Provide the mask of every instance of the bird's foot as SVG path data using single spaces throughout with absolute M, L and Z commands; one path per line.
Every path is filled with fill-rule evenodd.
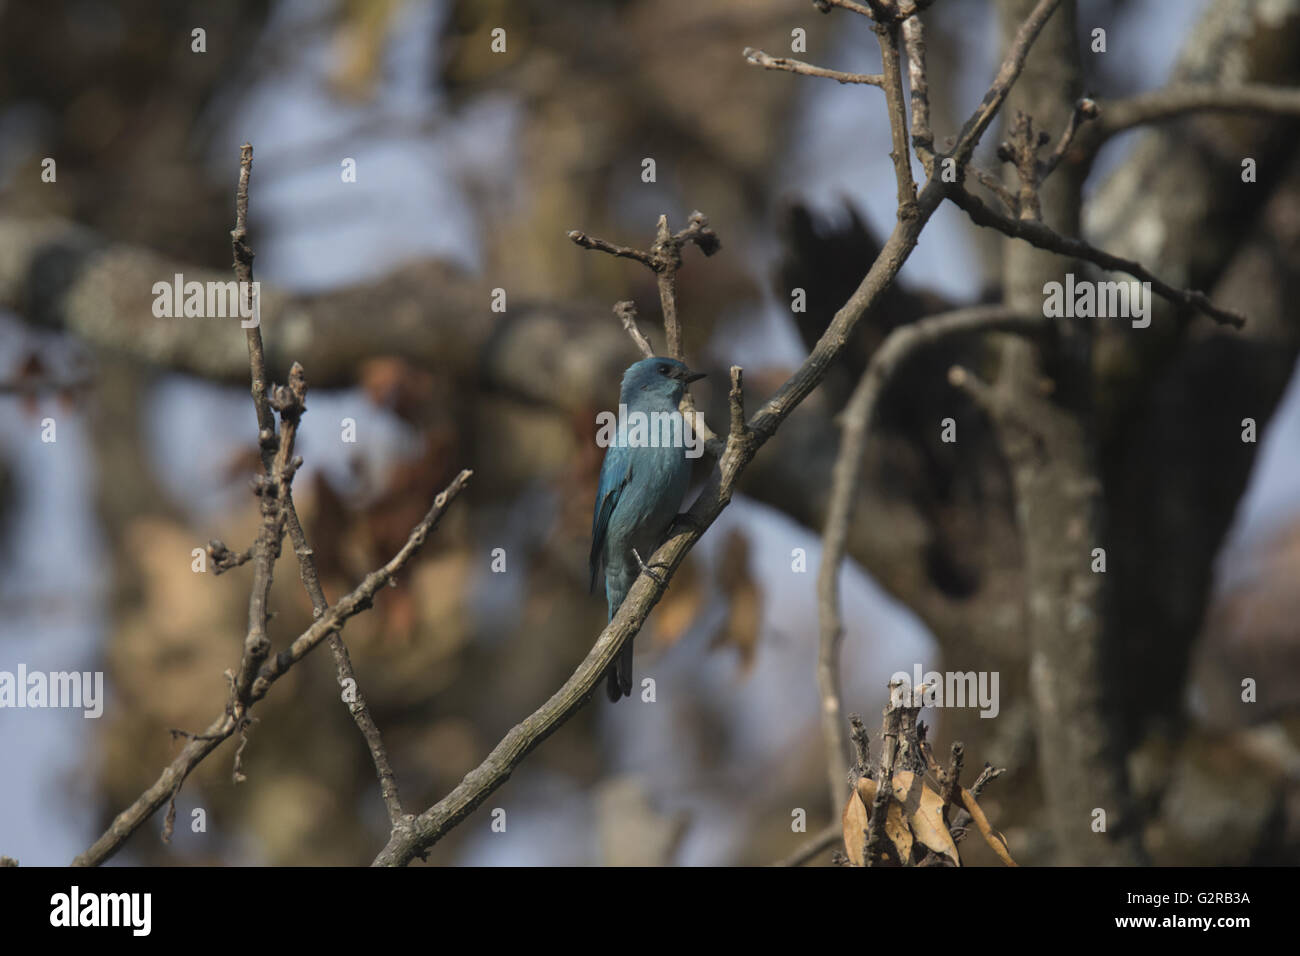
M 660 568 L 667 571 L 668 566 L 664 564 L 647 565 L 641 557 L 637 549 L 633 548 L 632 553 L 638 563 L 640 571 L 645 573 L 655 580 L 662 586 L 666 586 L 666 581 L 662 575 L 653 568 Z

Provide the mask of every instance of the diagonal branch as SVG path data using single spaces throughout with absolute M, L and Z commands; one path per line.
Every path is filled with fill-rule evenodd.
M 637 324 L 637 309 L 633 301 L 624 300 L 616 303 L 613 310 L 620 321 L 624 329 L 637 347 L 641 355 L 646 358 L 654 357 L 655 353 L 652 345 L 640 330 Z
M 1020 27 L 992 85 L 973 114 L 966 122 L 958 135 L 957 143 L 950 155 L 954 156 L 959 171 L 965 168 L 977 144 L 997 114 L 1022 70 L 1030 48 L 1049 18 L 1062 0 L 1041 0 Z
M 1220 323 L 1241 329 L 1246 319 L 1237 313 L 1217 307 L 1200 291 L 1179 289 L 1165 283 L 1138 262 L 1122 258 L 1095 248 L 1084 240 L 1063 236 L 1038 220 L 1014 219 L 997 212 L 958 184 L 949 190 L 949 198 L 978 225 L 992 228 L 1010 237 L 1021 239 L 1036 247 L 1093 263 L 1109 271 L 1125 272 L 1143 282 L 1149 282 L 1153 291 L 1174 304 L 1197 310 Z

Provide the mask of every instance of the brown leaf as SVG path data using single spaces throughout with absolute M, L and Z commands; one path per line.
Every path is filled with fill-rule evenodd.
M 382 357 L 367 360 L 361 364 L 359 371 L 359 383 L 362 389 L 375 405 L 391 409 L 400 416 L 408 420 L 412 408 L 422 403 L 433 390 L 432 374 L 400 357 Z
M 666 649 L 673 646 L 686 632 L 696 619 L 705 602 L 706 596 L 697 562 L 689 555 L 672 579 L 668 591 L 661 600 L 651 621 L 651 643 L 657 649 Z M 603 588 L 598 587 L 598 592 L 603 594 Z
M 943 820 L 942 812 L 944 803 L 940 794 L 926 784 L 925 780 L 908 771 L 897 771 L 893 778 L 893 790 L 895 798 L 902 804 L 912 831 L 917 840 L 933 852 L 949 857 L 955 865 L 961 865 L 955 844 Z
M 865 866 L 865 847 L 866 837 L 865 833 L 869 820 L 867 806 L 855 789 L 850 795 L 842 813 L 842 824 L 845 852 L 854 866 Z
M 750 567 L 749 557 L 750 545 L 748 537 L 740 530 L 734 530 L 725 538 L 718 570 L 719 586 L 728 604 L 727 619 L 714 637 L 713 647 L 735 647 L 739 655 L 742 672 L 748 672 L 754 661 L 761 625 L 761 594 Z
M 912 832 L 904 818 L 902 809 L 897 801 L 890 801 L 886 815 L 885 824 L 885 834 L 893 844 L 903 865 L 908 865 L 911 860 L 914 840 Z
M 337 93 L 350 99 L 367 101 L 372 98 L 377 84 L 382 77 L 385 49 L 390 29 L 401 4 L 395 0 L 349 0 L 344 6 L 336 26 L 334 40 L 335 46 L 334 65 L 330 78 L 332 86 Z

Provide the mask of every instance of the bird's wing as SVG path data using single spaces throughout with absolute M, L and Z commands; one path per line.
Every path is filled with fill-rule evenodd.
M 592 542 L 589 562 L 591 575 L 590 588 L 594 589 L 596 579 L 600 569 L 601 557 L 611 516 L 625 487 L 631 478 L 632 468 L 631 456 L 627 447 L 611 446 L 607 450 L 600 476 L 593 519 Z

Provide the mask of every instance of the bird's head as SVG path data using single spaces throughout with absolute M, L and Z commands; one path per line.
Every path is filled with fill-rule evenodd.
M 631 365 L 625 373 L 622 383 L 622 398 L 629 405 L 644 397 L 665 399 L 675 408 L 679 402 L 687 384 L 704 377 L 704 373 L 692 372 L 685 364 L 672 358 L 653 356 Z

